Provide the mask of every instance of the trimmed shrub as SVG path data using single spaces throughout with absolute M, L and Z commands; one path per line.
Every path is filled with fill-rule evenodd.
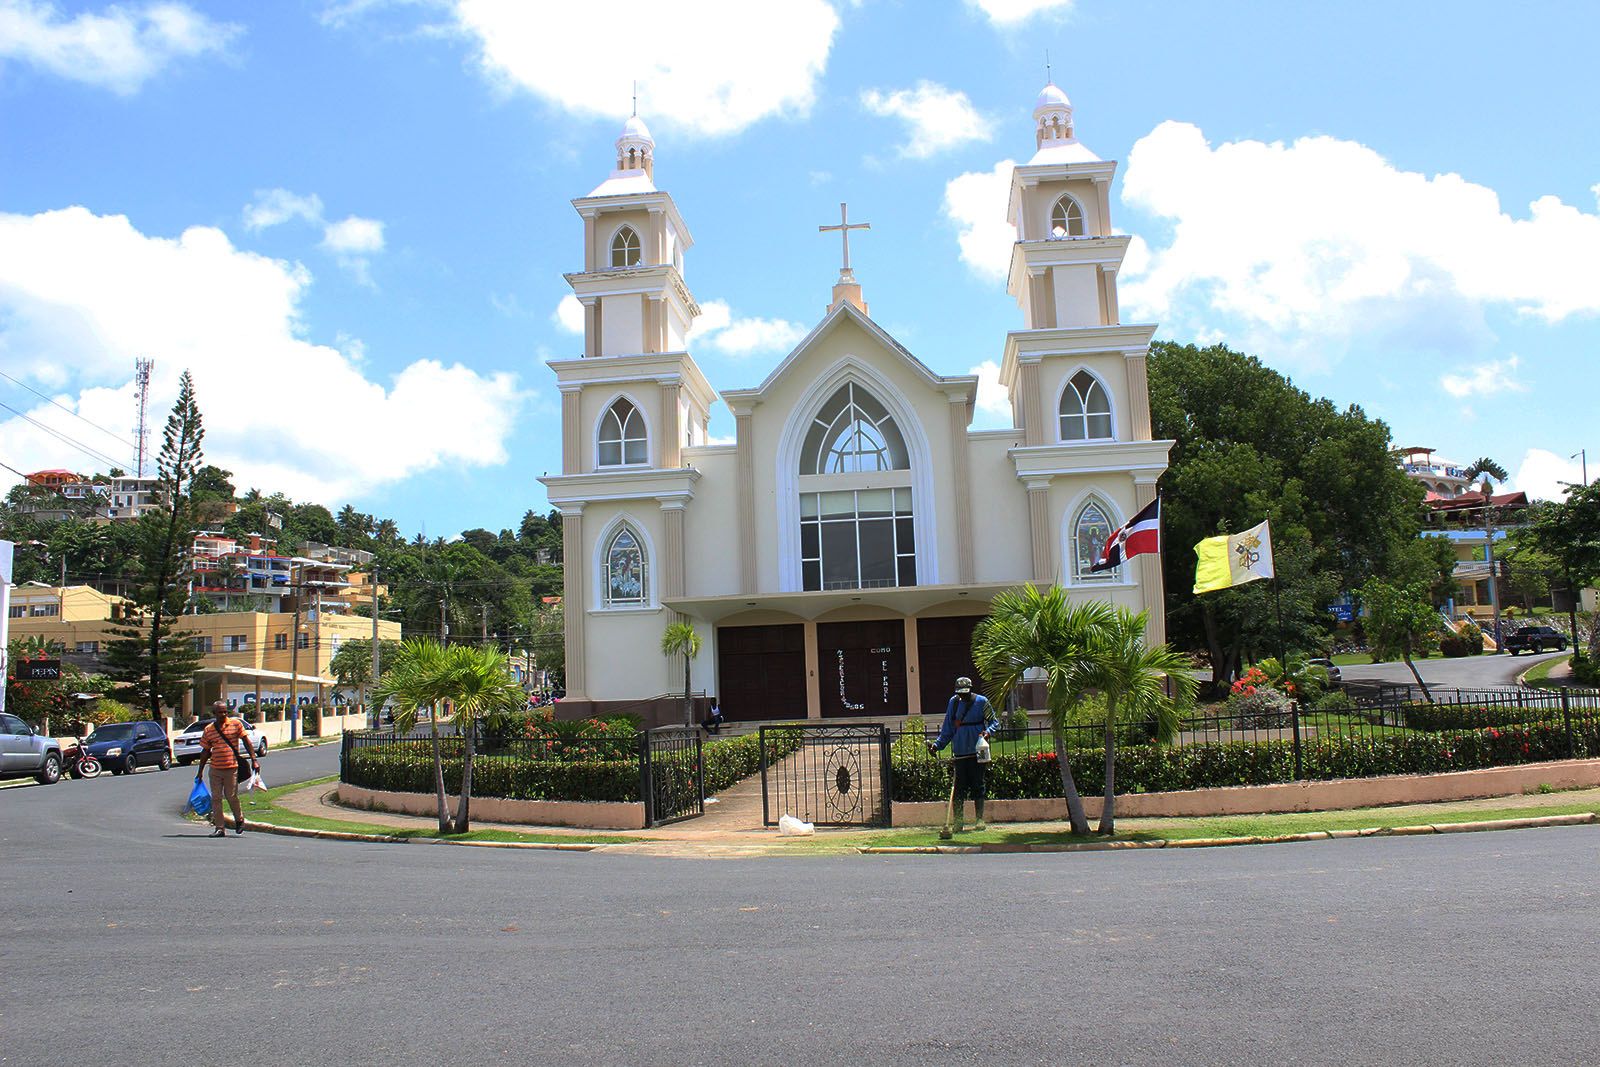
M 1433 732 L 1478 729 L 1489 727 L 1560 719 L 1560 706 L 1542 702 L 1525 706 L 1407 702 L 1401 705 L 1402 721 L 1411 729 Z
M 1347 714 L 1352 710 L 1353 705 L 1350 697 L 1344 692 L 1335 690 L 1326 693 L 1316 701 L 1313 710 L 1326 713 Z
M 719 738 L 707 741 L 702 747 L 702 757 L 704 761 L 705 791 L 707 796 L 723 791 L 735 783 L 761 771 L 761 736 L 758 732 L 731 738 Z M 769 767 L 799 749 L 800 731 L 769 731 L 767 735 L 767 762 Z
M 1018 706 L 1005 716 L 1004 723 L 1000 731 L 1001 740 L 1021 740 L 1026 737 L 1030 724 L 1030 720 L 1026 710 Z
M 1239 729 L 1247 729 L 1288 725 L 1291 701 L 1287 696 L 1275 689 L 1264 686 L 1255 686 L 1245 692 L 1235 689 L 1228 702 L 1228 708 Z

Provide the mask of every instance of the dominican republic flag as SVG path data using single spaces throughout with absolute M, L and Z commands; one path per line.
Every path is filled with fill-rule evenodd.
M 1148 553 L 1160 553 L 1160 502 L 1158 498 L 1137 514 L 1125 525 L 1111 534 L 1098 558 L 1091 568 L 1092 573 L 1119 567 L 1124 561 L 1138 555 Z

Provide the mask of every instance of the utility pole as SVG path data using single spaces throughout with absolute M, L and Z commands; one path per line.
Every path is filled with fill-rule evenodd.
M 289 705 L 290 741 L 298 740 L 298 661 L 301 603 L 299 586 L 295 584 L 295 607 L 293 624 L 290 637 L 291 649 L 291 666 L 289 692 Z
M 1581 458 L 1583 483 L 1586 487 L 1589 483 L 1587 475 L 1586 456 L 1586 449 L 1580 449 L 1580 452 L 1573 454 L 1570 458 Z
M 480 644 L 486 646 L 488 641 L 488 634 L 487 621 L 488 607 L 487 603 L 483 603 L 481 606 L 481 633 Z
M 1503 643 L 1493 543 L 1494 535 L 1492 516 L 1492 500 L 1489 483 L 1485 478 L 1482 487 L 1485 498 L 1485 530 L 1486 534 L 1485 557 L 1489 574 L 1489 588 L 1492 612 L 1494 638 L 1497 652 L 1503 651 Z

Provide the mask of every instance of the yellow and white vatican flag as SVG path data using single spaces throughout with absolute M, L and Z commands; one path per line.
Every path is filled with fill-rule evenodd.
M 1269 521 L 1237 534 L 1209 538 L 1196 545 L 1197 562 L 1194 592 L 1199 593 L 1236 586 L 1253 580 L 1275 576 Z

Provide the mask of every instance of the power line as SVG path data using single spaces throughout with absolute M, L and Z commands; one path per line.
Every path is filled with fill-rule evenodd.
M 0 407 L 62 442 L 111 467 L 116 467 L 118 462 L 60 431 L 48 426 L 26 414 L 0 401 Z
M 63 411 L 99 430 L 119 443 L 133 447 L 133 443 L 65 406 L 7 373 L 0 371 L 0 375 L 20 387 L 30 392 Z

